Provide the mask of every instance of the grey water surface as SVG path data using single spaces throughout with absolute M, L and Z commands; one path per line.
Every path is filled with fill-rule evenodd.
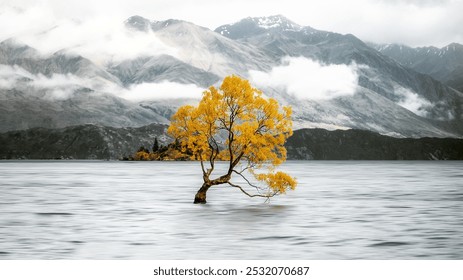
M 0 259 L 463 259 L 463 162 L 385 161 L 289 161 L 281 168 L 297 178 L 299 184 L 296 190 L 274 198 L 269 202 L 259 198 L 248 198 L 235 188 L 220 186 L 209 189 L 207 205 L 196 205 L 192 203 L 195 192 L 201 185 L 200 165 L 195 162 L 128 162 L 94 161 L 0 161 Z

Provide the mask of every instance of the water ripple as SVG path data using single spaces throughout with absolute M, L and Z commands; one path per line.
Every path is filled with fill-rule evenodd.
M 75 215 L 71 213 L 59 212 L 42 212 L 40 213 L 35 213 L 36 215 L 43 216 L 70 216 Z
M 368 246 L 371 247 L 390 247 L 410 245 L 413 243 L 404 242 L 386 241 L 384 242 L 375 243 Z

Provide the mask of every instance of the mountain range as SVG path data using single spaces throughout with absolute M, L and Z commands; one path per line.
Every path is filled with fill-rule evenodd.
M 395 44 L 376 44 L 368 43 L 371 46 L 383 54 L 392 58 L 404 66 L 412 69 L 420 73 L 426 74 L 441 82 L 462 92 L 463 92 L 463 45 L 455 43 L 453 43 L 441 48 L 433 47 L 423 47 L 413 48 L 405 45 Z
M 213 30 L 180 20 L 153 21 L 139 16 L 133 16 L 123 22 L 126 34 L 162 43 L 169 51 L 154 52 L 147 50 L 129 58 L 100 60 L 94 57 L 86 57 L 74 49 L 65 49 L 45 54 L 13 37 L 0 43 L 0 132 L 27 129 L 36 127 L 59 128 L 87 123 L 116 127 L 137 127 L 153 123 L 168 124 L 170 117 L 180 105 L 197 102 L 201 91 L 211 85 L 218 85 L 225 75 L 237 74 L 248 79 L 268 96 L 276 98 L 281 104 L 293 106 L 295 128 L 361 129 L 397 137 L 448 137 L 461 138 L 463 134 L 463 96 L 461 85 L 463 59 L 460 54 L 462 45 L 451 44 L 446 51 L 436 55 L 432 48 L 428 50 L 398 47 L 368 44 L 351 34 L 343 35 L 298 25 L 282 15 L 257 18 L 246 18 L 238 22 L 221 26 Z

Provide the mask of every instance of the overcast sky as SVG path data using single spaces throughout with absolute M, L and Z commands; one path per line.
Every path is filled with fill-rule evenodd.
M 363 40 L 380 43 L 402 43 L 412 46 L 426 46 L 431 45 L 442 47 L 452 42 L 463 43 L 463 0 L 323 0 L 318 1 L 304 0 L 201 0 L 8 0 L 0 0 L 0 24 L 2 24 L 0 35 L 14 37 L 14 33 L 27 32 L 40 32 L 40 27 L 49 27 L 69 19 L 85 22 L 103 18 L 114 21 L 122 21 L 132 15 L 139 15 L 154 20 L 162 20 L 173 18 L 186 20 L 213 29 L 223 24 L 232 23 L 249 16 L 263 16 L 281 14 L 301 25 L 307 25 L 317 29 L 341 33 L 351 33 Z

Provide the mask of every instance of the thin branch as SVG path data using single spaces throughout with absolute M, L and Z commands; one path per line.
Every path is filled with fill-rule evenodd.
M 244 190 L 241 186 L 233 184 L 234 183 L 229 182 L 227 183 L 231 186 L 239 189 L 245 194 L 249 197 L 263 197 L 268 199 L 278 194 L 278 192 L 270 193 L 266 195 L 258 194 L 250 194 Z
M 237 172 L 236 170 L 233 170 L 233 172 L 241 176 L 248 184 L 249 185 L 253 187 L 260 193 L 261 189 L 260 187 L 251 183 L 241 172 Z
M 249 164 L 244 168 L 240 170 L 242 171 L 237 172 L 236 170 L 235 172 L 239 173 L 243 173 L 245 171 L 249 169 L 252 169 L 254 167 L 250 164 Z

